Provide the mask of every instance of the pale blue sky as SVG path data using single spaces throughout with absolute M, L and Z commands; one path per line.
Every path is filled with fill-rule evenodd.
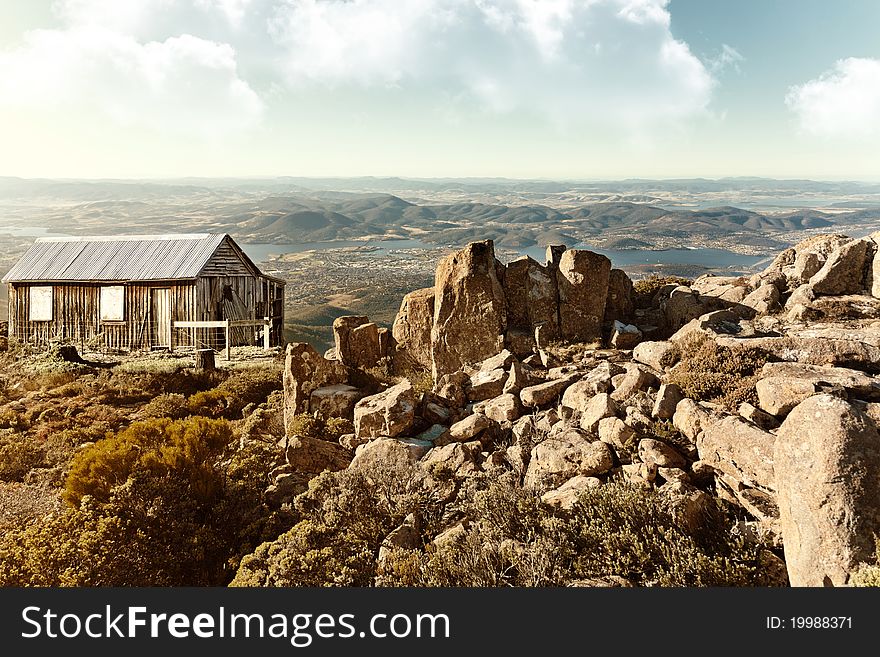
M 0 13 L 0 175 L 90 177 L 315 175 L 490 176 L 586 179 L 597 178 L 749 175 L 880 180 L 880 3 L 875 0 L 821 1 L 597 0 L 29 0 L 3 0 Z

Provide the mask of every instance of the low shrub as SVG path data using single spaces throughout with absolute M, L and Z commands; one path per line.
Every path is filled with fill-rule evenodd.
M 850 580 L 852 585 L 856 587 L 880 587 L 880 538 L 876 539 L 876 547 L 875 562 L 870 564 L 861 564 L 852 575 Z
M 703 335 L 696 335 L 680 345 L 681 360 L 669 373 L 668 382 L 678 384 L 686 396 L 694 399 L 718 403 L 728 409 L 734 410 L 741 402 L 757 403 L 755 385 L 759 379 L 762 367 L 769 359 L 769 355 L 760 349 L 745 346 L 727 347 L 718 345 L 715 341 Z
M 26 434 L 17 432 L 0 435 L 0 481 L 22 481 L 27 474 L 34 468 L 42 464 L 45 453 L 44 448 Z

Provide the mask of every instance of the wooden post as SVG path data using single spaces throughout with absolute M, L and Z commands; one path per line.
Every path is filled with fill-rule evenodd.
M 216 369 L 215 362 L 215 353 L 213 349 L 209 348 L 205 349 L 197 349 L 195 353 L 195 367 L 197 370 L 210 371 Z
M 230 337 L 230 324 L 228 319 L 224 321 L 225 341 L 226 346 L 225 351 L 225 360 L 229 361 L 231 360 Z
M 271 345 L 270 341 L 271 323 L 271 319 L 268 317 L 264 317 L 265 322 L 263 334 L 263 345 L 264 349 L 268 350 Z

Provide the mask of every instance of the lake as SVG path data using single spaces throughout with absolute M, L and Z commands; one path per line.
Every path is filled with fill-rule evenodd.
M 707 248 L 652 250 L 630 250 L 604 249 L 581 244 L 571 247 L 587 249 L 605 255 L 611 260 L 614 267 L 626 269 L 648 265 L 668 265 L 672 264 L 701 266 L 711 269 L 724 269 L 751 270 L 760 262 L 768 260 L 765 256 L 754 256 L 738 254 L 721 249 Z M 269 256 L 313 250 L 322 250 L 349 247 L 367 247 L 375 249 L 376 254 L 394 256 L 396 251 L 404 249 L 436 249 L 442 247 L 411 239 L 402 240 L 346 241 L 317 242 L 293 244 L 275 244 L 241 243 L 243 250 L 256 262 L 265 261 Z M 535 246 L 518 249 L 521 254 L 530 256 L 539 262 L 545 262 L 545 248 Z

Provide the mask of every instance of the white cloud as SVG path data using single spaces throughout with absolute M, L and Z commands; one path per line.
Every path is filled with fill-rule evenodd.
M 252 125 L 259 119 L 263 106 L 258 96 L 236 73 L 235 53 L 230 46 L 187 35 L 144 43 L 102 27 L 90 26 L 59 30 L 39 30 L 28 33 L 23 44 L 13 51 L 0 52 L 0 104 L 71 112 L 77 109 L 102 116 L 122 125 L 142 127 L 173 134 L 214 137 Z
M 391 86 L 435 99 L 440 117 L 449 98 L 455 98 L 454 115 L 462 122 L 475 113 L 527 113 L 566 127 L 616 127 L 641 137 L 706 114 L 714 86 L 712 63 L 705 64 L 670 33 L 669 0 L 58 0 L 54 6 L 64 28 L 27 33 L 18 48 L 0 53 L 0 105 L 11 103 L 83 107 L 126 125 L 139 125 L 171 132 L 214 134 L 254 125 L 267 102 L 276 102 L 281 84 L 295 96 L 317 86 L 338 89 L 356 88 L 375 97 Z M 736 65 L 738 52 L 725 46 L 722 65 Z
M 715 81 L 705 65 L 691 52 L 687 44 L 672 37 L 666 0 L 413 0 L 403 3 L 393 0 L 288 0 L 276 8 L 270 32 L 284 51 L 285 77 L 296 89 L 314 83 L 335 87 L 351 83 L 367 86 L 419 84 L 433 86 L 455 95 L 465 89 L 482 108 L 499 113 L 520 110 L 536 112 L 564 125 L 596 121 L 641 129 L 663 122 L 684 120 L 705 113 Z
M 826 137 L 844 137 L 853 138 L 880 135 L 880 60 L 868 58 L 848 58 L 837 61 L 834 67 L 817 78 L 790 88 L 785 100 L 786 104 L 796 115 L 800 129 L 806 133 Z
M 719 74 L 730 68 L 739 73 L 741 72 L 739 64 L 745 61 L 745 57 L 734 48 L 726 44 L 722 44 L 722 48 L 718 56 L 708 61 L 710 70 L 714 73 Z

